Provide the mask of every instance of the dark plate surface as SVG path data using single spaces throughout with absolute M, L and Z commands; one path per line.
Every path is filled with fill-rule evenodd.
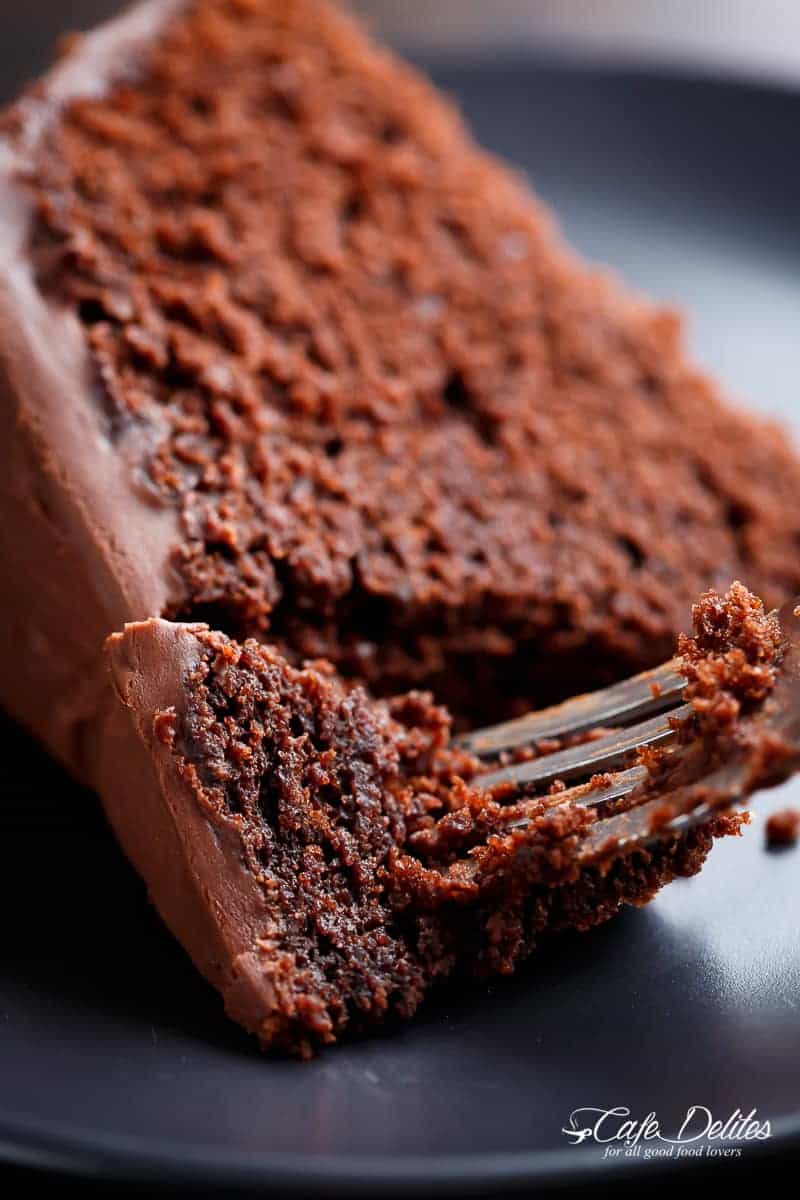
M 754 1108 L 773 1124 L 771 1141 L 742 1148 L 745 1159 L 800 1139 L 800 935 L 800 853 L 764 850 L 763 815 L 800 794 L 796 784 L 759 800 L 753 826 L 743 839 L 718 847 L 701 877 L 672 885 L 645 911 L 628 911 L 608 927 L 552 945 L 514 979 L 485 988 L 445 993 L 406 1028 L 332 1050 L 308 1065 L 265 1060 L 223 1016 L 218 1002 L 164 933 L 98 816 L 93 801 L 70 784 L 21 734 L 4 726 L 0 783 L 0 898 L 4 942 L 0 963 L 0 1149 L 7 1159 L 140 1178 L 242 1181 L 353 1194 L 381 1180 L 391 1190 L 517 1186 L 657 1169 L 641 1157 L 598 1163 L 599 1147 L 572 1145 L 561 1131 L 575 1108 L 623 1106 L 639 1119 L 654 1111 L 670 1133 L 692 1105 L 706 1105 L 718 1119 Z M 795 163 L 800 97 L 754 87 L 522 62 L 441 69 L 436 76 L 461 99 L 483 142 L 516 160 L 557 209 L 570 238 L 591 257 L 613 265 L 637 286 L 686 307 L 695 353 L 751 405 L 800 423 L 796 362 L 800 313 L 800 174 Z

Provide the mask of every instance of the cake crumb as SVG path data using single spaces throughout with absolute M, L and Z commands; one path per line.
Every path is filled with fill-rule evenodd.
M 702 731 L 713 736 L 732 733 L 736 730 L 740 717 L 762 703 L 773 689 L 785 642 L 777 616 L 766 611 L 762 601 L 736 580 L 724 596 L 713 590 L 706 591 L 692 610 L 694 635 L 679 637 L 680 672 L 686 679 L 685 699 L 690 703 Z
M 793 846 L 800 837 L 800 809 L 794 808 L 786 808 L 771 814 L 766 823 L 765 832 L 767 846 L 771 848 Z
M 159 742 L 169 747 L 174 747 L 177 722 L 177 716 L 174 707 L 170 707 L 156 713 L 153 719 L 153 728 L 155 736 Z

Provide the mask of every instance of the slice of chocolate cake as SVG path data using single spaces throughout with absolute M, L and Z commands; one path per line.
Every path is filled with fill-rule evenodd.
M 505 970 L 545 926 L 587 925 L 700 860 L 711 835 L 696 834 L 646 864 L 535 891 L 529 876 L 501 902 L 493 891 L 501 864 L 488 851 L 476 878 L 441 857 L 489 841 L 497 814 L 451 777 L 442 778 L 442 723 L 424 700 L 384 709 L 347 688 L 358 679 L 377 696 L 424 684 L 466 725 L 665 659 L 695 595 L 711 582 L 739 575 L 771 604 L 800 589 L 799 465 L 782 433 L 730 410 L 684 359 L 676 317 L 638 302 L 573 259 L 523 185 L 473 145 L 449 104 L 321 0 L 146 0 L 109 25 L 72 43 L 62 61 L 3 117 L 0 136 L 0 554 L 6 584 L 0 611 L 0 701 L 80 777 L 94 785 L 166 919 L 239 1016 L 265 1040 L 304 1049 L 389 1008 L 408 1013 L 431 978 L 457 967 Z M 344 774 L 324 781 L 326 749 L 302 725 L 338 711 L 332 738 Z M 428 830 L 417 808 L 456 802 L 469 815 Z M 129 622 L 142 622 L 111 645 L 125 713 L 111 688 L 102 643 Z M 269 728 L 303 746 L 263 742 Z M 329 664 L 311 673 L 295 673 L 307 657 Z M 250 710 L 224 691 L 234 677 Z
M 316 1047 L 389 1016 L 410 1017 L 432 984 L 450 974 L 508 973 L 546 935 L 568 928 L 586 929 L 613 916 L 626 903 L 645 904 L 666 881 L 698 871 L 715 835 L 738 830 L 739 818 L 724 816 L 683 838 L 580 871 L 574 857 L 582 835 L 599 817 L 593 807 L 559 806 L 555 796 L 519 806 L 492 798 L 464 780 L 476 766 L 449 746 L 444 714 L 422 695 L 412 694 L 388 702 L 370 701 L 361 688 L 345 689 L 325 665 L 296 670 L 272 649 L 252 640 L 240 645 L 206 627 L 151 620 L 131 625 L 108 641 L 113 677 L 120 701 L 101 732 L 95 753 L 109 817 L 127 851 L 144 876 L 162 915 L 204 973 L 222 992 L 228 1013 L 270 1046 L 306 1055 Z

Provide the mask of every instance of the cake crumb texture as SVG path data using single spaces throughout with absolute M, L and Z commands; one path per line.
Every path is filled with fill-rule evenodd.
M 703 730 L 707 732 L 732 733 L 741 717 L 763 702 L 773 689 L 784 647 L 784 637 L 776 613 L 766 612 L 762 601 L 737 580 L 723 596 L 712 590 L 705 592 L 692 609 L 694 632 L 692 637 L 681 635 L 678 640 L 678 653 L 681 659 L 680 669 L 687 681 L 685 697 L 691 704 Z
M 136 484 L 146 502 L 173 505 L 181 520 L 173 558 L 183 585 L 166 617 L 206 621 L 234 636 L 267 639 L 297 660 L 322 656 L 383 695 L 414 686 L 432 687 L 462 722 L 487 720 L 666 659 L 690 604 L 703 588 L 739 575 L 772 605 L 800 588 L 799 468 L 780 431 L 723 407 L 712 385 L 686 364 L 675 314 L 633 300 L 613 283 L 577 262 L 562 245 L 546 212 L 511 173 L 474 147 L 452 106 L 321 0 L 193 0 L 150 47 L 139 72 L 103 96 L 76 100 L 53 122 L 23 180 L 37 208 L 32 251 L 41 288 L 80 317 L 93 365 L 95 395 L 111 440 L 120 444 L 134 425 L 149 449 L 137 467 Z

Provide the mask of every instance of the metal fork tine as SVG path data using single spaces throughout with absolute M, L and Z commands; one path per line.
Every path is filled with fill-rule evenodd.
M 637 806 L 599 821 L 585 835 L 579 856 L 581 866 L 588 866 L 607 856 L 610 838 L 615 852 L 648 846 L 666 837 L 680 835 L 712 818 L 716 812 L 733 807 L 745 798 L 751 788 L 749 776 L 753 766 L 745 760 L 728 764 L 705 778 L 680 790 L 656 797 Z M 653 820 L 663 809 L 666 801 L 674 808 L 675 816 L 666 823 Z
M 671 837 L 678 837 L 740 803 L 756 789 L 773 786 L 800 769 L 800 600 L 786 603 L 777 614 L 785 639 L 779 675 L 759 714 L 753 718 L 767 735 L 765 742 L 745 738 L 738 750 L 731 744 L 732 758 L 713 769 L 706 742 L 698 738 L 679 746 L 669 758 L 670 768 L 659 779 L 642 764 L 616 771 L 606 785 L 593 784 L 590 777 L 615 771 L 636 749 L 674 741 L 679 727 L 694 712 L 692 704 L 676 704 L 685 686 L 674 661 L 610 689 L 465 737 L 460 744 L 474 754 L 489 753 L 563 735 L 653 711 L 645 706 L 655 703 L 658 715 L 561 751 L 478 774 L 474 784 L 488 788 L 501 784 L 543 787 L 557 779 L 573 781 L 573 786 L 543 798 L 518 796 L 508 810 L 506 830 L 523 829 L 542 814 L 542 806 L 553 808 L 569 805 L 593 808 L 615 800 L 626 800 L 609 816 L 599 816 L 582 836 L 571 863 L 580 868 L 602 867 L 619 856 Z
M 778 617 L 787 640 L 779 677 L 759 719 L 783 751 L 776 763 L 770 764 L 768 750 L 766 765 L 760 761 L 758 752 L 753 753 L 745 747 L 744 752 L 689 785 L 672 790 L 597 822 L 584 838 L 579 857 L 582 866 L 590 866 L 608 856 L 609 844 L 615 853 L 648 846 L 666 837 L 680 835 L 742 802 L 756 789 L 781 782 L 800 768 L 800 607 L 794 599 L 779 610 Z M 666 823 L 654 819 L 667 802 L 676 815 Z
M 671 660 L 658 668 L 627 679 L 608 688 L 574 697 L 563 703 L 525 716 L 468 734 L 458 740 L 459 747 L 476 756 L 493 755 L 502 751 L 606 725 L 620 725 L 643 719 L 675 705 L 680 698 L 685 681 L 676 669 L 676 660 Z
M 587 807 L 594 807 L 628 796 L 648 778 L 648 772 L 645 767 L 637 766 L 627 770 L 615 773 L 611 783 L 604 787 L 593 787 L 586 783 L 559 793 L 547 798 L 551 807 L 559 807 L 563 805 L 573 803 Z M 514 819 L 506 826 L 510 829 L 525 827 L 529 823 L 530 817 L 522 816 Z
M 586 777 L 615 769 L 623 764 L 630 753 L 641 747 L 658 745 L 673 739 L 675 735 L 674 722 L 683 720 L 692 714 L 691 705 L 683 705 L 666 713 L 630 727 L 552 754 L 478 775 L 475 784 L 486 788 L 503 783 L 544 786 L 556 780 L 571 780 L 581 776 Z
M 594 807 L 611 801 L 620 799 L 628 795 L 648 778 L 648 770 L 642 766 L 636 766 L 626 770 L 615 773 L 611 784 L 604 787 L 591 787 L 584 785 L 556 795 L 553 799 L 569 802 L 570 796 L 577 803 L 587 807 Z

